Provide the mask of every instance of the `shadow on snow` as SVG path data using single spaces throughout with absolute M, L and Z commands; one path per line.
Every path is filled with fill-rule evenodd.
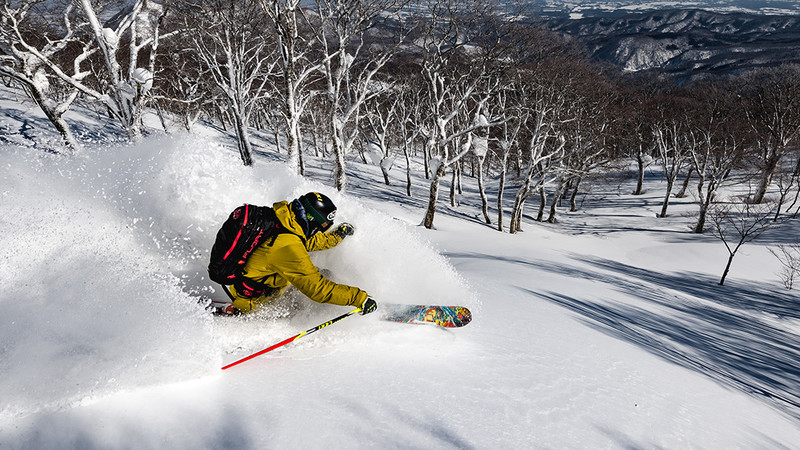
M 553 292 L 539 293 L 524 289 L 528 293 L 565 307 L 583 316 L 586 323 L 612 336 L 635 344 L 660 357 L 703 374 L 725 385 L 757 397 L 770 400 L 772 404 L 795 418 L 800 417 L 800 338 L 769 318 L 786 319 L 800 319 L 800 306 L 794 296 L 775 292 L 759 283 L 731 282 L 725 287 L 718 286 L 713 278 L 697 274 L 663 274 L 607 260 L 595 259 L 587 261 L 603 273 L 570 267 L 541 267 L 548 270 L 611 284 L 619 291 L 643 301 L 642 307 L 627 304 L 600 302 L 588 299 L 579 299 Z
M 800 301 L 788 291 L 776 291 L 768 284 L 730 280 L 726 286 L 718 286 L 716 278 L 696 273 L 660 273 L 605 259 L 572 255 L 573 259 L 589 266 L 559 266 L 533 259 L 502 257 L 469 253 L 450 253 L 449 258 L 488 258 L 558 274 L 572 279 L 579 278 L 612 286 L 626 297 L 621 299 L 588 297 L 580 298 L 556 292 L 539 292 L 519 286 L 523 292 L 566 308 L 582 316 L 584 323 L 611 336 L 634 344 L 663 359 L 698 372 L 724 385 L 761 399 L 796 419 L 800 418 L 800 336 L 781 326 L 789 321 L 800 319 Z

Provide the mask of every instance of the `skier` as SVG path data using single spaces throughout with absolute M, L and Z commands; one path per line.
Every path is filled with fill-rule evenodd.
M 329 249 L 339 244 L 344 238 L 353 234 L 355 230 L 351 224 L 343 223 L 330 233 L 325 232 L 332 227 L 337 207 L 328 197 L 317 192 L 310 192 L 290 202 L 282 201 L 274 204 L 273 209 L 280 224 L 280 232 L 259 245 L 247 259 L 241 275 L 234 284 L 223 287 L 232 302 L 216 309 L 215 314 L 231 315 L 251 312 L 279 297 L 290 284 L 315 302 L 360 307 L 363 315 L 377 310 L 376 301 L 365 292 L 359 288 L 333 282 L 325 278 L 311 260 L 308 252 Z

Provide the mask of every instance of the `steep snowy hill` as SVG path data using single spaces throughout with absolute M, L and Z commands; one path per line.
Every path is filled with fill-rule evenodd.
M 558 225 L 533 224 L 527 217 L 524 234 L 508 235 L 481 224 L 474 183 L 468 178 L 458 208 L 441 204 L 434 231 L 419 227 L 424 209 L 425 180 L 416 179 L 413 199 L 404 196 L 404 186 L 382 186 L 379 167 L 350 162 L 352 187 L 341 194 L 330 188 L 330 164 L 308 157 L 308 178 L 290 174 L 273 154 L 244 169 L 231 142 L 208 128 L 195 136 L 153 136 L 136 145 L 114 143 L 104 126 L 84 120 L 86 147 L 75 156 L 54 155 L 37 149 L 52 134 L 30 125 L 36 110 L 3 100 L 0 127 L 4 141 L 0 150 L 0 273 L 5 284 L 0 297 L 0 449 L 71 448 L 419 448 L 792 448 L 800 441 L 800 316 L 796 296 L 783 288 L 776 276 L 779 266 L 764 244 L 748 244 L 736 261 L 726 287 L 715 285 L 727 253 L 716 239 L 689 234 L 691 199 L 675 200 L 671 217 L 656 220 L 662 185 L 654 173 L 645 196 L 631 197 L 627 186 L 598 185 L 580 213 L 565 214 Z M 338 247 L 313 257 L 336 280 L 363 287 L 380 301 L 465 304 L 474 310 L 475 320 L 465 328 L 456 330 L 382 322 L 375 315 L 352 317 L 285 347 L 224 372 L 219 367 L 344 312 L 343 308 L 315 304 L 295 292 L 254 317 L 224 318 L 207 316 L 197 300 L 218 295 L 204 277 L 208 248 L 218 225 L 232 207 L 247 201 L 266 205 L 314 189 L 329 192 L 341 209 L 337 220 L 354 223 L 358 232 Z

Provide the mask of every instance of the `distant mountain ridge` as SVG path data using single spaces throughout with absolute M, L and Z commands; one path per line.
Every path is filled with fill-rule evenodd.
M 784 63 L 800 63 L 800 15 L 773 16 L 738 13 L 725 14 L 696 9 L 677 9 L 628 14 L 617 17 L 589 17 L 578 19 L 552 18 L 545 21 L 548 28 L 583 41 L 593 59 L 613 63 L 627 71 L 658 70 L 675 75 L 680 78 L 691 78 L 705 74 L 730 74 L 753 68 L 774 66 Z
M 696 9 L 725 13 L 739 13 L 761 15 L 792 15 L 800 14 L 800 3 L 796 0 L 642 0 L 520 0 L 524 5 L 537 13 L 546 15 L 576 18 L 587 17 L 617 17 L 623 14 L 671 9 L 679 9 L 683 10 Z M 518 4 L 519 0 L 513 2 L 509 0 L 509 4 Z

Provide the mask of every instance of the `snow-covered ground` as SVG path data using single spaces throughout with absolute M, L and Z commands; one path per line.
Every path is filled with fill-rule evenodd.
M 667 219 L 656 219 L 663 190 L 657 174 L 648 179 L 646 196 L 633 197 L 628 184 L 597 186 L 577 213 L 562 213 L 558 225 L 536 224 L 527 217 L 523 233 L 509 236 L 481 223 L 474 180 L 466 179 L 460 207 L 450 208 L 443 194 L 433 231 L 420 227 L 428 184 L 417 178 L 411 200 L 398 179 L 395 187 L 381 184 L 380 168 L 351 161 L 349 190 L 341 194 L 331 187 L 331 166 L 307 157 L 309 177 L 292 176 L 273 154 L 261 156 L 253 168 L 242 168 L 232 142 L 208 128 L 193 136 L 156 134 L 133 146 L 115 141 L 109 123 L 71 113 L 86 147 L 71 157 L 36 150 L 54 137 L 34 106 L 0 100 L 0 309 L 0 449 L 82 448 L 483 448 L 800 448 L 800 302 L 779 281 L 780 264 L 767 249 L 780 239 L 797 239 L 784 233 L 744 246 L 724 287 L 716 285 L 728 255 L 719 240 L 690 234 L 692 198 L 675 199 Z M 223 372 L 219 367 L 348 311 L 342 307 L 315 304 L 295 292 L 253 318 L 220 318 L 204 314 L 199 297 L 221 298 L 203 276 L 216 229 L 233 207 L 245 202 L 264 204 L 295 197 L 313 189 L 328 193 L 339 206 L 338 220 L 354 223 L 358 232 L 335 249 L 314 255 L 315 262 L 337 281 L 360 286 L 381 301 L 467 305 L 475 316 L 467 327 L 455 330 L 383 322 L 376 315 L 354 316 L 275 351 Z

